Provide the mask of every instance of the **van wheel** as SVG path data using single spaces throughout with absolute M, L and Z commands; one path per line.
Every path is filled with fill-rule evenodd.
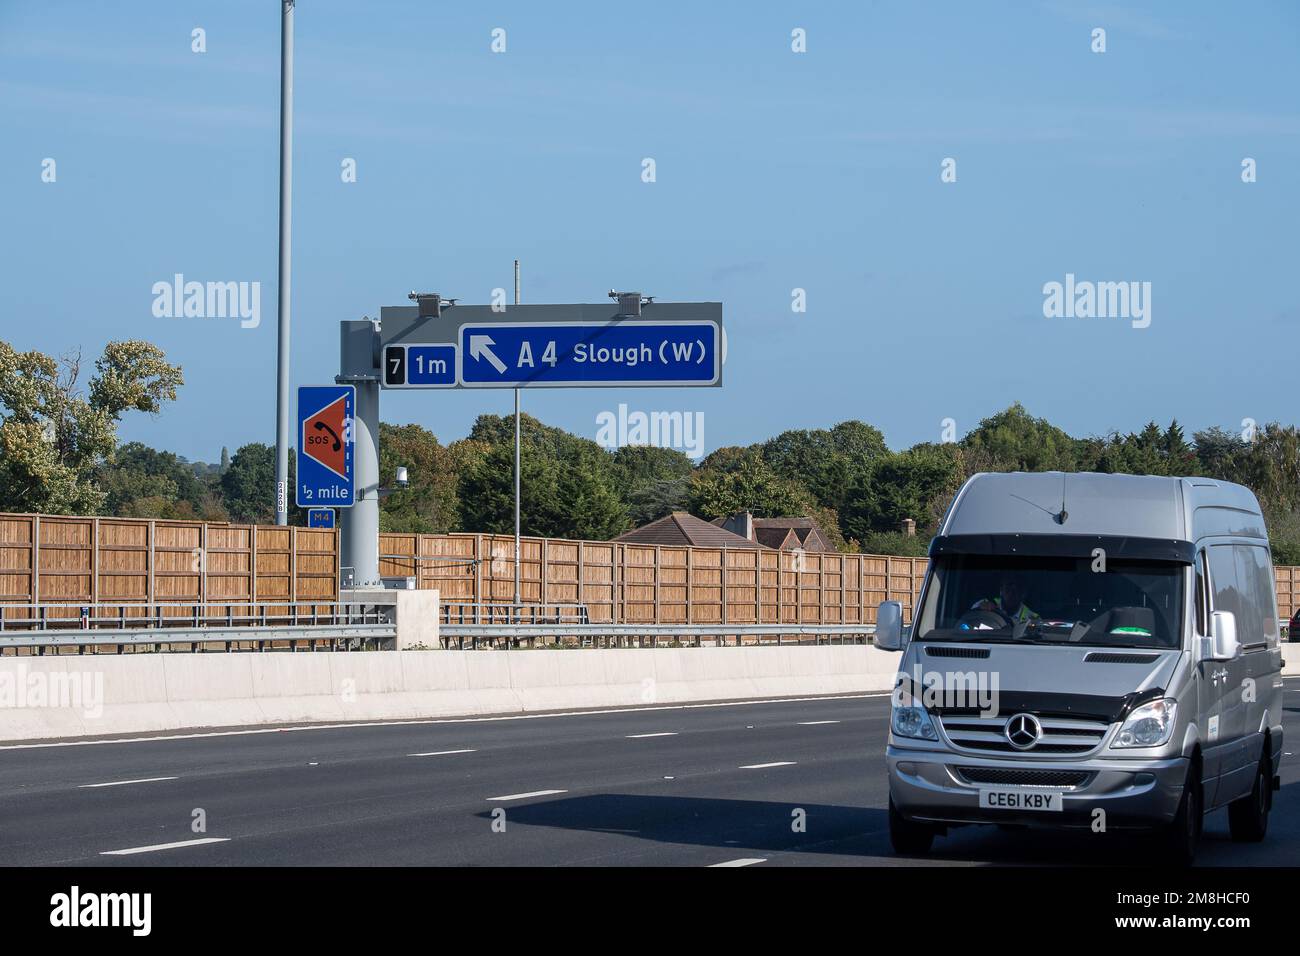
M 914 822 L 905 819 L 895 806 L 891 796 L 888 807 L 890 840 L 895 853 L 906 855 L 926 855 L 930 850 L 937 831 L 933 826 Z
M 1162 834 L 1164 857 L 1169 865 L 1181 867 L 1190 866 L 1194 859 L 1202 828 L 1203 816 L 1202 788 L 1198 765 L 1193 764 L 1189 769 L 1178 810 L 1172 822 L 1166 825 Z
M 1233 840 L 1239 842 L 1258 842 L 1264 839 L 1267 832 L 1269 814 L 1272 800 L 1272 780 L 1269 744 L 1266 739 L 1251 793 L 1247 796 L 1230 803 L 1228 809 L 1230 832 Z

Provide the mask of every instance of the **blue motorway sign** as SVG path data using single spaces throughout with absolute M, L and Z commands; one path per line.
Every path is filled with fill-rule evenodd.
M 458 341 L 458 382 L 463 387 L 540 387 L 645 385 L 702 386 L 719 384 L 722 366 L 720 325 L 710 321 L 664 323 L 647 320 L 628 320 L 603 323 L 565 322 L 530 325 L 522 323 L 473 323 L 460 326 Z
M 335 527 L 335 511 L 331 508 L 310 508 L 307 512 L 307 527 L 312 528 L 331 529 Z
M 325 506 L 336 507 L 350 507 L 354 502 L 354 446 L 352 425 L 355 407 L 355 387 L 350 385 L 302 386 L 298 388 L 298 423 L 296 483 L 296 502 L 301 507 Z

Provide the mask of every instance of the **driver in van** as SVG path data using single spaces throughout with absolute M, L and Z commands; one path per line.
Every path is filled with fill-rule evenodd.
M 1020 578 L 1009 576 L 1004 577 L 1000 585 L 999 596 L 993 599 L 981 599 L 972 606 L 972 610 L 981 610 L 998 614 L 1011 623 L 1038 619 L 1039 615 L 1028 607 L 1024 602 L 1025 590 L 1023 582 Z

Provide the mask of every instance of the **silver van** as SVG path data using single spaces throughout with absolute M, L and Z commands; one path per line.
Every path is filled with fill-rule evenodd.
M 1281 656 L 1272 564 L 1262 512 L 1253 493 L 1240 485 L 1203 478 L 1057 473 L 976 474 L 958 491 L 930 547 L 930 564 L 909 629 L 898 601 L 880 604 L 875 644 L 902 653 L 892 704 L 887 750 L 890 836 L 896 852 L 918 855 L 955 824 L 999 824 L 1089 828 L 1098 832 L 1132 828 L 1156 831 L 1169 863 L 1191 863 L 1206 812 L 1226 805 L 1234 840 L 1264 839 L 1283 746 Z

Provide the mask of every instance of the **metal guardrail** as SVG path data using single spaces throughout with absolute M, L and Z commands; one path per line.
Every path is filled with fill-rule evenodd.
M 685 640 L 698 646 L 704 637 L 725 645 L 728 638 L 735 638 L 736 646 L 742 645 L 744 637 L 774 637 L 778 647 L 792 637 L 795 643 L 805 643 L 801 638 L 812 637 L 812 643 L 851 643 L 869 643 L 876 630 L 875 624 L 675 624 L 591 623 L 583 605 L 493 605 L 452 603 L 441 608 L 440 639 L 445 646 L 478 648 L 481 642 L 493 646 L 502 641 L 507 646 L 518 646 L 519 641 L 525 640 L 577 638 L 580 646 L 645 646 L 658 647 L 661 639 Z M 557 609 L 581 609 L 568 619 L 557 619 Z M 1287 628 L 1288 620 L 1279 618 L 1279 634 Z M 512 621 L 511 615 L 525 615 Z
M 9 647 L 53 648 L 71 646 L 82 648 L 115 647 L 120 654 L 125 647 L 144 646 L 159 647 L 180 644 L 200 645 L 213 643 L 224 644 L 227 651 L 234 649 L 232 645 L 248 643 L 257 651 L 266 651 L 269 645 L 287 644 L 286 650 L 296 650 L 298 645 L 307 644 L 310 651 L 318 650 L 321 644 L 329 644 L 328 650 L 359 649 L 363 642 L 389 640 L 397 635 L 393 624 L 355 624 L 308 627 L 189 628 L 112 631 L 92 630 L 8 632 L 0 636 L 0 650 Z
M 271 601 L 255 602 L 179 602 L 75 604 L 0 604 L 0 649 L 11 647 L 47 648 L 116 646 L 118 652 L 129 646 L 224 644 L 228 651 L 232 645 L 250 643 L 258 650 L 265 650 L 267 645 L 307 643 L 314 651 L 318 644 L 328 644 L 331 649 L 396 638 L 396 629 L 390 608 L 353 602 Z M 27 611 L 26 616 L 13 617 L 13 609 Z
M 507 647 L 518 646 L 521 641 L 549 640 L 558 643 L 566 639 L 576 639 L 581 647 L 658 647 L 664 639 L 673 642 L 675 646 L 690 645 L 699 646 L 707 638 L 724 647 L 734 637 L 735 646 L 743 645 L 745 637 L 753 637 L 763 644 L 763 638 L 773 638 L 776 645 L 810 643 L 804 638 L 812 638 L 811 643 L 868 643 L 875 630 L 875 624 L 832 625 L 786 624 L 692 624 L 594 623 L 588 622 L 552 623 L 540 622 L 442 624 L 439 628 L 440 639 L 445 647 L 478 648 L 483 642 L 492 647 L 503 641 Z
M 348 623 L 373 611 L 366 610 L 369 605 L 353 602 L 268 600 L 254 602 L 213 600 L 204 602 L 135 602 L 0 604 L 0 633 L 15 630 L 50 630 L 68 628 L 91 630 L 116 630 L 183 627 L 288 626 L 309 626 Z M 14 610 L 30 611 L 26 617 L 14 617 Z
M 439 601 L 439 617 L 441 626 L 481 625 L 500 626 L 529 625 L 586 625 L 591 623 L 587 605 L 571 603 L 552 603 L 534 604 L 449 602 Z

